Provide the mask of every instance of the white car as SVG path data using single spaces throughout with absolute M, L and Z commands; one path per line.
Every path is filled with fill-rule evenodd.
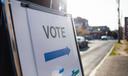
M 101 40 L 112 40 L 115 39 L 111 36 L 101 36 Z
M 108 37 L 106 36 L 101 36 L 101 40 L 108 40 Z

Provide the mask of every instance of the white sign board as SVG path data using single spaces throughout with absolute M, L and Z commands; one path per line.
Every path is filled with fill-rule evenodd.
M 75 42 L 74 35 L 71 18 L 70 17 L 66 17 L 52 14 L 39 11 L 31 9 L 27 9 L 28 16 L 28 20 L 31 34 L 32 41 L 35 58 L 36 59 L 37 69 L 39 76 L 45 75 L 43 76 L 82 76 L 81 71 L 81 69 L 77 52 L 76 44 Z
M 14 23 L 14 27 L 16 38 L 19 56 L 21 64 L 21 68 L 22 70 L 23 76 L 82 76 L 82 71 L 80 62 L 76 45 L 73 28 L 71 18 L 69 17 L 57 15 L 33 9 L 22 7 L 19 1 L 12 1 L 11 4 L 12 15 Z

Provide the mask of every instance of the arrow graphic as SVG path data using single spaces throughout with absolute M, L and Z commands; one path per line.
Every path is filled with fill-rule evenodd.
M 64 68 L 63 68 L 59 70 L 59 72 L 60 74 L 64 72 Z
M 56 50 L 55 50 L 51 52 L 44 53 L 44 57 L 46 62 L 57 58 L 65 55 L 69 55 L 70 51 L 71 50 L 67 47 L 62 49 Z
M 77 76 L 79 73 L 79 69 L 75 70 L 72 71 L 72 76 Z

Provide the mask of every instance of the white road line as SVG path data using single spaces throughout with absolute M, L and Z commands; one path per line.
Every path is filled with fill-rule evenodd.
M 113 46 L 107 54 L 102 60 L 96 67 L 90 74 L 89 76 L 95 76 L 95 74 L 98 69 L 103 63 L 108 56 L 109 56 L 112 51 L 114 47 L 114 43 Z

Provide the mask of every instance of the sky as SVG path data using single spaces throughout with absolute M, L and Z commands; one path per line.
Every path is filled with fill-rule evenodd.
M 115 0 L 67 0 L 67 11 L 70 15 L 71 13 L 73 17 L 80 17 L 84 18 L 88 20 L 90 26 L 99 26 L 106 25 L 112 30 L 118 29 L 118 15 L 117 8 L 118 4 L 117 6 L 117 1 Z M 123 22 L 123 17 L 128 16 L 128 0 L 121 0 L 121 16 L 122 26 L 124 25 Z

